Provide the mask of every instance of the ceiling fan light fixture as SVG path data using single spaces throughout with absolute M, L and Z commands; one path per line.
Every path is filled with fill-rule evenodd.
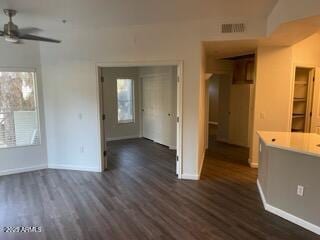
M 12 43 L 17 43 L 19 40 L 17 37 L 13 36 L 5 36 L 5 41 Z
M 8 23 L 4 25 L 3 31 L 0 30 L 0 37 L 4 37 L 6 42 L 13 43 L 20 43 L 20 39 L 25 40 L 29 40 L 47 42 L 56 43 L 60 43 L 61 41 L 59 40 L 43 37 L 30 34 L 30 33 L 39 31 L 39 29 L 35 28 L 27 28 L 19 29 L 18 26 L 13 23 L 12 18 L 16 15 L 17 11 L 12 9 L 4 9 L 4 13 L 9 17 L 9 21 Z

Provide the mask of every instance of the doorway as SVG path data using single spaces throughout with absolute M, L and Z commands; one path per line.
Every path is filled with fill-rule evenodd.
M 318 114 L 313 115 L 313 111 L 317 113 L 317 108 L 312 106 L 317 105 L 316 97 L 313 96 L 318 94 L 314 92 L 314 85 L 316 69 L 309 67 L 296 66 L 294 73 L 294 81 L 292 105 L 291 124 L 291 132 L 302 132 L 306 133 L 313 132 L 317 132 L 317 127 L 319 127 L 319 119 L 317 122 L 317 115 Z
M 136 144 L 138 151 L 147 152 L 140 149 L 146 148 L 153 149 L 160 149 L 149 144 L 156 144 L 166 152 L 168 156 L 174 156 L 170 153 L 174 151 L 175 173 L 181 179 L 182 165 L 182 120 L 181 116 L 182 108 L 182 63 L 178 62 L 173 64 L 160 63 L 150 64 L 141 63 L 133 64 L 101 64 L 98 66 L 100 117 L 101 135 L 100 139 L 101 143 L 101 163 L 104 169 L 109 169 L 108 165 L 110 149 L 114 145 L 119 149 L 124 149 L 129 141 Z M 122 148 L 118 146 L 123 142 Z
M 255 74 L 254 72 L 255 58 L 254 54 L 240 56 L 221 59 L 215 62 L 228 66 L 228 71 L 213 73 L 207 81 L 208 111 L 208 151 L 224 155 L 225 159 L 230 158 L 234 159 L 243 164 L 248 165 L 252 134 L 253 106 L 254 80 Z

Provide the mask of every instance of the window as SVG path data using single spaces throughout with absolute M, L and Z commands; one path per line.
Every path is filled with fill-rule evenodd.
M 117 93 L 118 113 L 118 123 L 129 123 L 134 122 L 134 112 L 133 108 L 134 104 L 133 95 L 133 80 L 131 79 L 117 79 Z
M 0 72 L 0 148 L 6 148 L 10 147 L 34 145 L 40 144 L 40 136 L 38 116 L 38 107 L 35 80 L 35 72 Z

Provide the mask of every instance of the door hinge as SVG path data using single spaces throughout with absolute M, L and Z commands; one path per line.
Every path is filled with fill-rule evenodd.
M 101 77 L 101 81 L 103 84 L 104 80 L 104 77 L 102 75 Z
M 312 112 L 310 112 L 310 117 L 312 117 Z
M 106 118 L 106 115 L 104 113 L 102 116 L 102 117 L 103 122 Z
M 106 150 L 103 151 L 103 156 L 105 157 L 107 154 Z
M 177 82 L 180 82 L 180 76 L 177 76 Z
M 179 117 L 177 117 L 177 123 L 179 123 Z
M 179 156 L 176 156 L 176 160 L 178 163 L 179 159 Z

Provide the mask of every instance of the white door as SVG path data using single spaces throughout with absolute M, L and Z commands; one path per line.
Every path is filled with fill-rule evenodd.
M 320 134 L 320 70 L 318 67 L 316 70 L 315 77 L 313 95 L 312 114 L 311 121 L 311 125 L 310 132 Z
M 170 71 L 147 74 L 142 74 L 142 110 L 143 108 L 142 117 L 142 129 L 143 137 L 150 139 L 156 142 L 170 147 L 175 148 L 176 136 L 176 81 L 174 81 L 175 87 L 171 85 L 173 81 L 172 76 L 172 72 L 169 68 Z
M 230 110 L 229 133 L 229 143 L 241 146 L 248 147 L 249 145 L 249 140 L 248 131 L 249 121 L 250 99 L 250 84 L 231 84 L 230 103 Z
M 153 140 L 155 138 L 156 134 L 155 130 L 153 126 L 154 122 L 156 122 L 155 103 L 153 94 L 152 94 L 155 88 L 155 82 L 151 80 L 153 79 L 148 79 L 144 77 L 140 80 L 142 80 L 142 121 L 143 125 L 142 127 L 143 133 L 143 137 Z

